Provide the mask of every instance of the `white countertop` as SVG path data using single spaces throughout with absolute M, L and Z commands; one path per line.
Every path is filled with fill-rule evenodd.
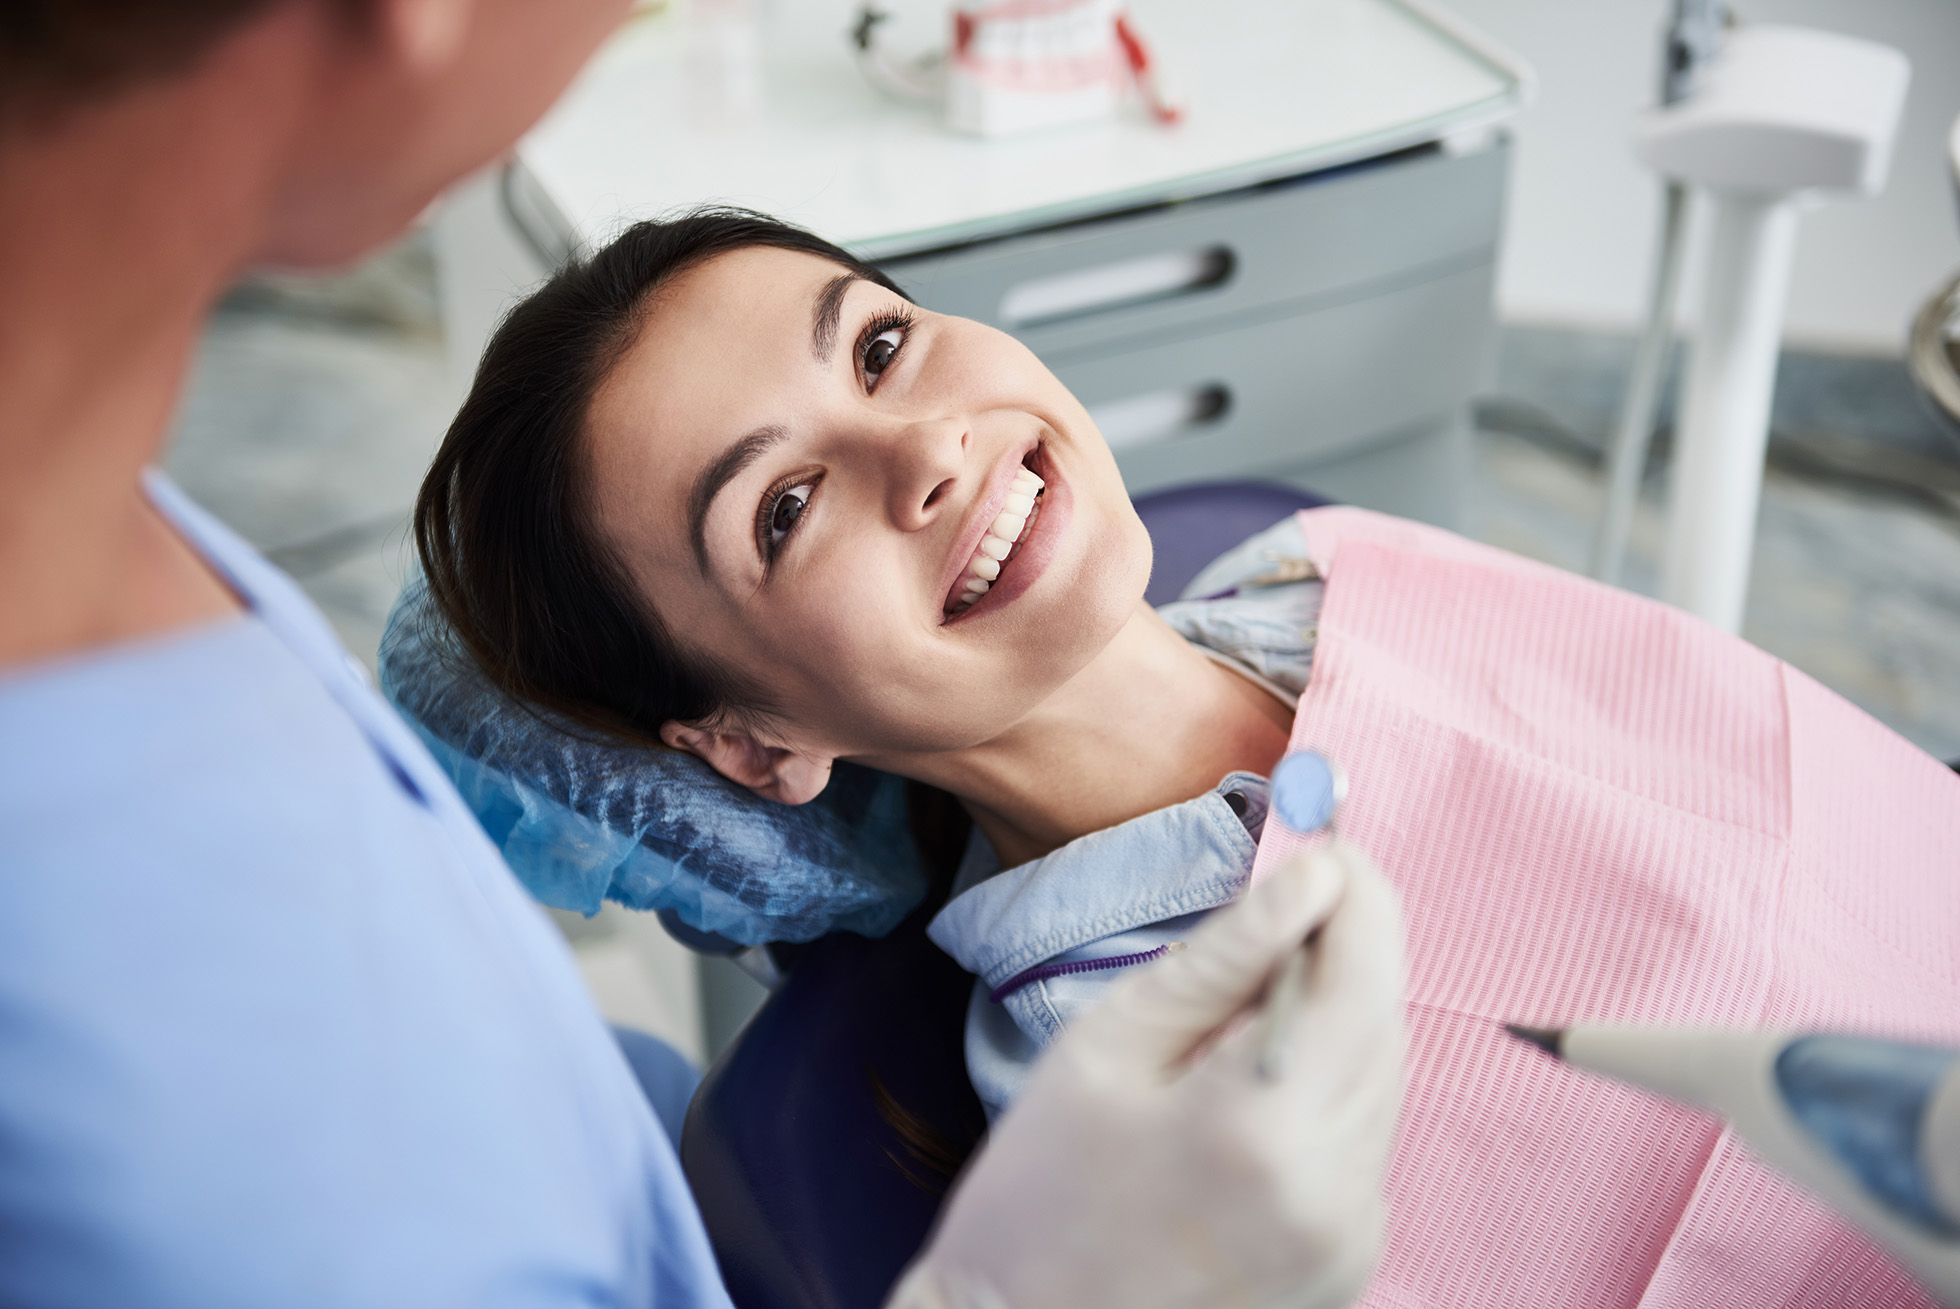
M 844 36 L 856 6 L 843 0 L 694 0 L 692 7 L 637 20 L 610 43 L 558 107 L 519 147 L 524 168 L 581 238 L 593 238 L 634 219 L 708 201 L 746 205 L 799 223 L 866 256 L 885 257 L 1137 205 L 1205 194 L 1362 159 L 1498 121 L 1528 96 L 1529 72 L 1425 0 L 1132 0 L 1131 13 L 1188 109 L 1184 122 L 1167 129 L 1149 121 L 1133 97 L 1116 120 L 986 141 L 952 133 L 931 107 L 897 103 L 863 81 Z

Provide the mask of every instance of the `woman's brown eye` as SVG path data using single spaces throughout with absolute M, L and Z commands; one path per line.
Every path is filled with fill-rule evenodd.
M 864 366 L 867 377 L 874 379 L 881 375 L 899 349 L 904 337 L 902 329 L 892 328 L 880 334 L 872 340 L 866 348 L 864 358 Z
M 799 520 L 814 489 L 814 484 L 804 484 L 789 489 L 777 498 L 770 515 L 770 544 L 772 548 L 782 542 Z

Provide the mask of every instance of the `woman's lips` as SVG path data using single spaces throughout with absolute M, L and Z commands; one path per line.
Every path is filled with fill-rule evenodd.
M 945 601 L 944 612 L 949 615 L 957 614 L 981 599 L 1014 561 L 1040 513 L 1044 482 L 1037 474 L 1023 466 L 1017 473 L 998 513 L 986 531 Z
M 1060 539 L 1070 518 L 1071 503 L 1067 488 L 1044 447 L 1037 445 L 1025 455 L 1021 463 L 1044 483 L 1037 507 L 1030 514 L 1011 553 L 1011 564 L 1003 568 L 988 590 L 963 608 L 951 609 L 952 602 L 964 593 L 964 580 L 957 580 L 947 598 L 948 610 L 943 623 L 965 623 L 1006 606 L 1033 586 L 1057 551 Z
M 1001 453 L 987 475 L 980 492 L 967 507 L 960 523 L 959 533 L 946 559 L 939 586 L 940 610 L 943 621 L 963 591 L 969 565 L 991 527 L 999 518 L 1017 481 L 1033 463 L 1039 452 L 1039 442 L 1031 439 Z

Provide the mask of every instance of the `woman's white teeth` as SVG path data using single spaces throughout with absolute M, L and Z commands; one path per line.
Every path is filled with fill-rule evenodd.
M 977 601 L 1000 575 L 1003 566 L 1024 538 L 1031 523 L 1038 513 L 1038 502 L 1044 486 L 1043 479 L 1023 467 L 1014 481 L 999 513 L 980 542 L 962 577 L 962 591 L 951 607 L 955 613 Z

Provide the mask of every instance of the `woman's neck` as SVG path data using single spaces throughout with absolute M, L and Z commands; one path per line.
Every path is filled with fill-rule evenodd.
M 886 766 L 951 791 L 962 800 L 1007 867 L 1041 856 L 1076 838 L 1196 796 L 1234 769 L 1268 773 L 1286 746 L 1293 713 L 1270 693 L 1212 660 L 1141 603 L 1128 622 L 1097 658 L 1027 718 L 992 740 L 964 751 L 894 762 Z

